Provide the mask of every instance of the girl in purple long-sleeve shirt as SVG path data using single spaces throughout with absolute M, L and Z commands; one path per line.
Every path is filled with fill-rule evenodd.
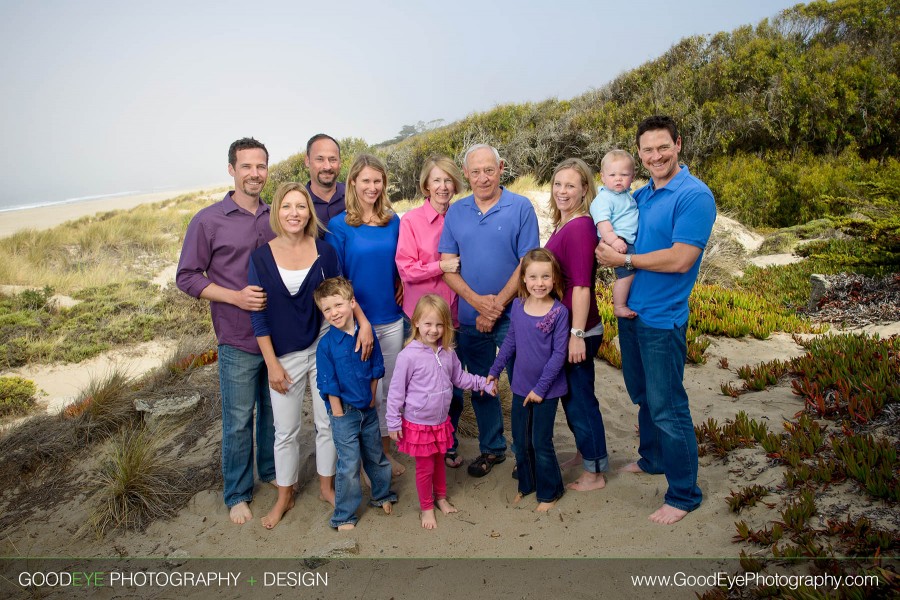
M 565 492 L 553 444 L 553 431 L 557 407 L 561 397 L 567 393 L 567 384 L 563 368 L 568 352 L 569 327 L 568 311 L 558 299 L 562 297 L 562 278 L 559 265 L 552 253 L 542 247 L 529 251 L 523 258 L 521 266 L 522 279 L 519 285 L 519 297 L 512 302 L 509 331 L 489 373 L 488 382 L 495 380 L 511 357 L 515 354 L 515 368 L 511 385 L 513 399 L 511 420 L 517 464 L 518 488 L 517 503 L 526 495 L 535 492 L 539 503 L 536 510 L 548 511 Z
M 444 515 L 458 511 L 447 499 L 445 463 L 444 458 L 448 449 L 453 446 L 453 427 L 450 422 L 449 413 L 453 387 L 495 394 L 495 386 L 486 384 L 485 378 L 465 372 L 453 349 L 454 331 L 450 309 L 446 301 L 438 295 L 426 294 L 417 302 L 411 319 L 413 331 L 404 349 L 399 353 L 388 393 L 386 418 L 390 437 L 396 442 L 399 450 L 414 457 L 416 462 L 416 485 L 422 512 L 422 527 L 426 529 L 437 528 L 434 510 L 435 502 Z

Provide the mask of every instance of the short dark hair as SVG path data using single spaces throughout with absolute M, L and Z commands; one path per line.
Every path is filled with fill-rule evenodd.
M 311 151 L 311 146 L 316 142 L 325 139 L 330 140 L 338 147 L 338 152 L 339 158 L 341 153 L 340 146 L 337 140 L 330 136 L 326 134 L 322 133 L 318 133 L 310 138 L 307 143 L 306 148 L 306 153 L 308 157 Z
M 229 148 L 228 155 L 229 164 L 233 167 L 236 165 L 237 157 L 237 152 L 241 150 L 252 149 L 258 148 L 263 150 L 266 156 L 266 162 L 268 165 L 269 154 L 264 144 L 251 137 L 245 137 L 233 142 Z
M 636 143 L 640 148 L 640 137 L 648 131 L 655 130 L 666 129 L 671 135 L 673 142 L 677 142 L 679 136 L 677 127 L 674 120 L 671 117 L 662 115 L 654 115 L 646 118 L 638 124 L 636 139 Z

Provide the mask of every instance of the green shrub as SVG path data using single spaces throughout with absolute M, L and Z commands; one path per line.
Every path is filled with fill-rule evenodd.
M 0 417 L 16 414 L 23 414 L 28 412 L 35 404 L 37 390 L 36 385 L 32 381 L 16 376 L 5 376 L 0 378 Z

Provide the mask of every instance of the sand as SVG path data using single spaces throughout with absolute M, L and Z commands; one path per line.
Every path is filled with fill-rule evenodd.
M 158 202 L 186 194 L 223 187 L 221 183 L 208 186 L 173 190 L 162 192 L 113 197 L 61 204 L 0 212 L 0 237 L 4 237 L 24 229 L 35 229 L 40 230 L 49 229 L 68 221 L 95 214 L 108 211 L 132 208 L 142 204 Z

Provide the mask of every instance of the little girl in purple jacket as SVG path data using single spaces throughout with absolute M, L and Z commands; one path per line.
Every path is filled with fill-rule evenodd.
M 453 349 L 454 333 L 450 309 L 445 300 L 434 294 L 426 294 L 418 301 L 412 316 L 412 334 L 398 356 L 387 399 L 387 422 L 390 438 L 397 442 L 398 450 L 416 458 L 416 485 L 420 503 L 422 528 L 436 529 L 434 504 L 446 515 L 458 511 L 447 499 L 446 478 L 444 458 L 447 450 L 453 446 L 452 428 L 449 411 L 453 387 L 496 394 L 496 386 L 487 384 L 485 378 L 465 372 Z

